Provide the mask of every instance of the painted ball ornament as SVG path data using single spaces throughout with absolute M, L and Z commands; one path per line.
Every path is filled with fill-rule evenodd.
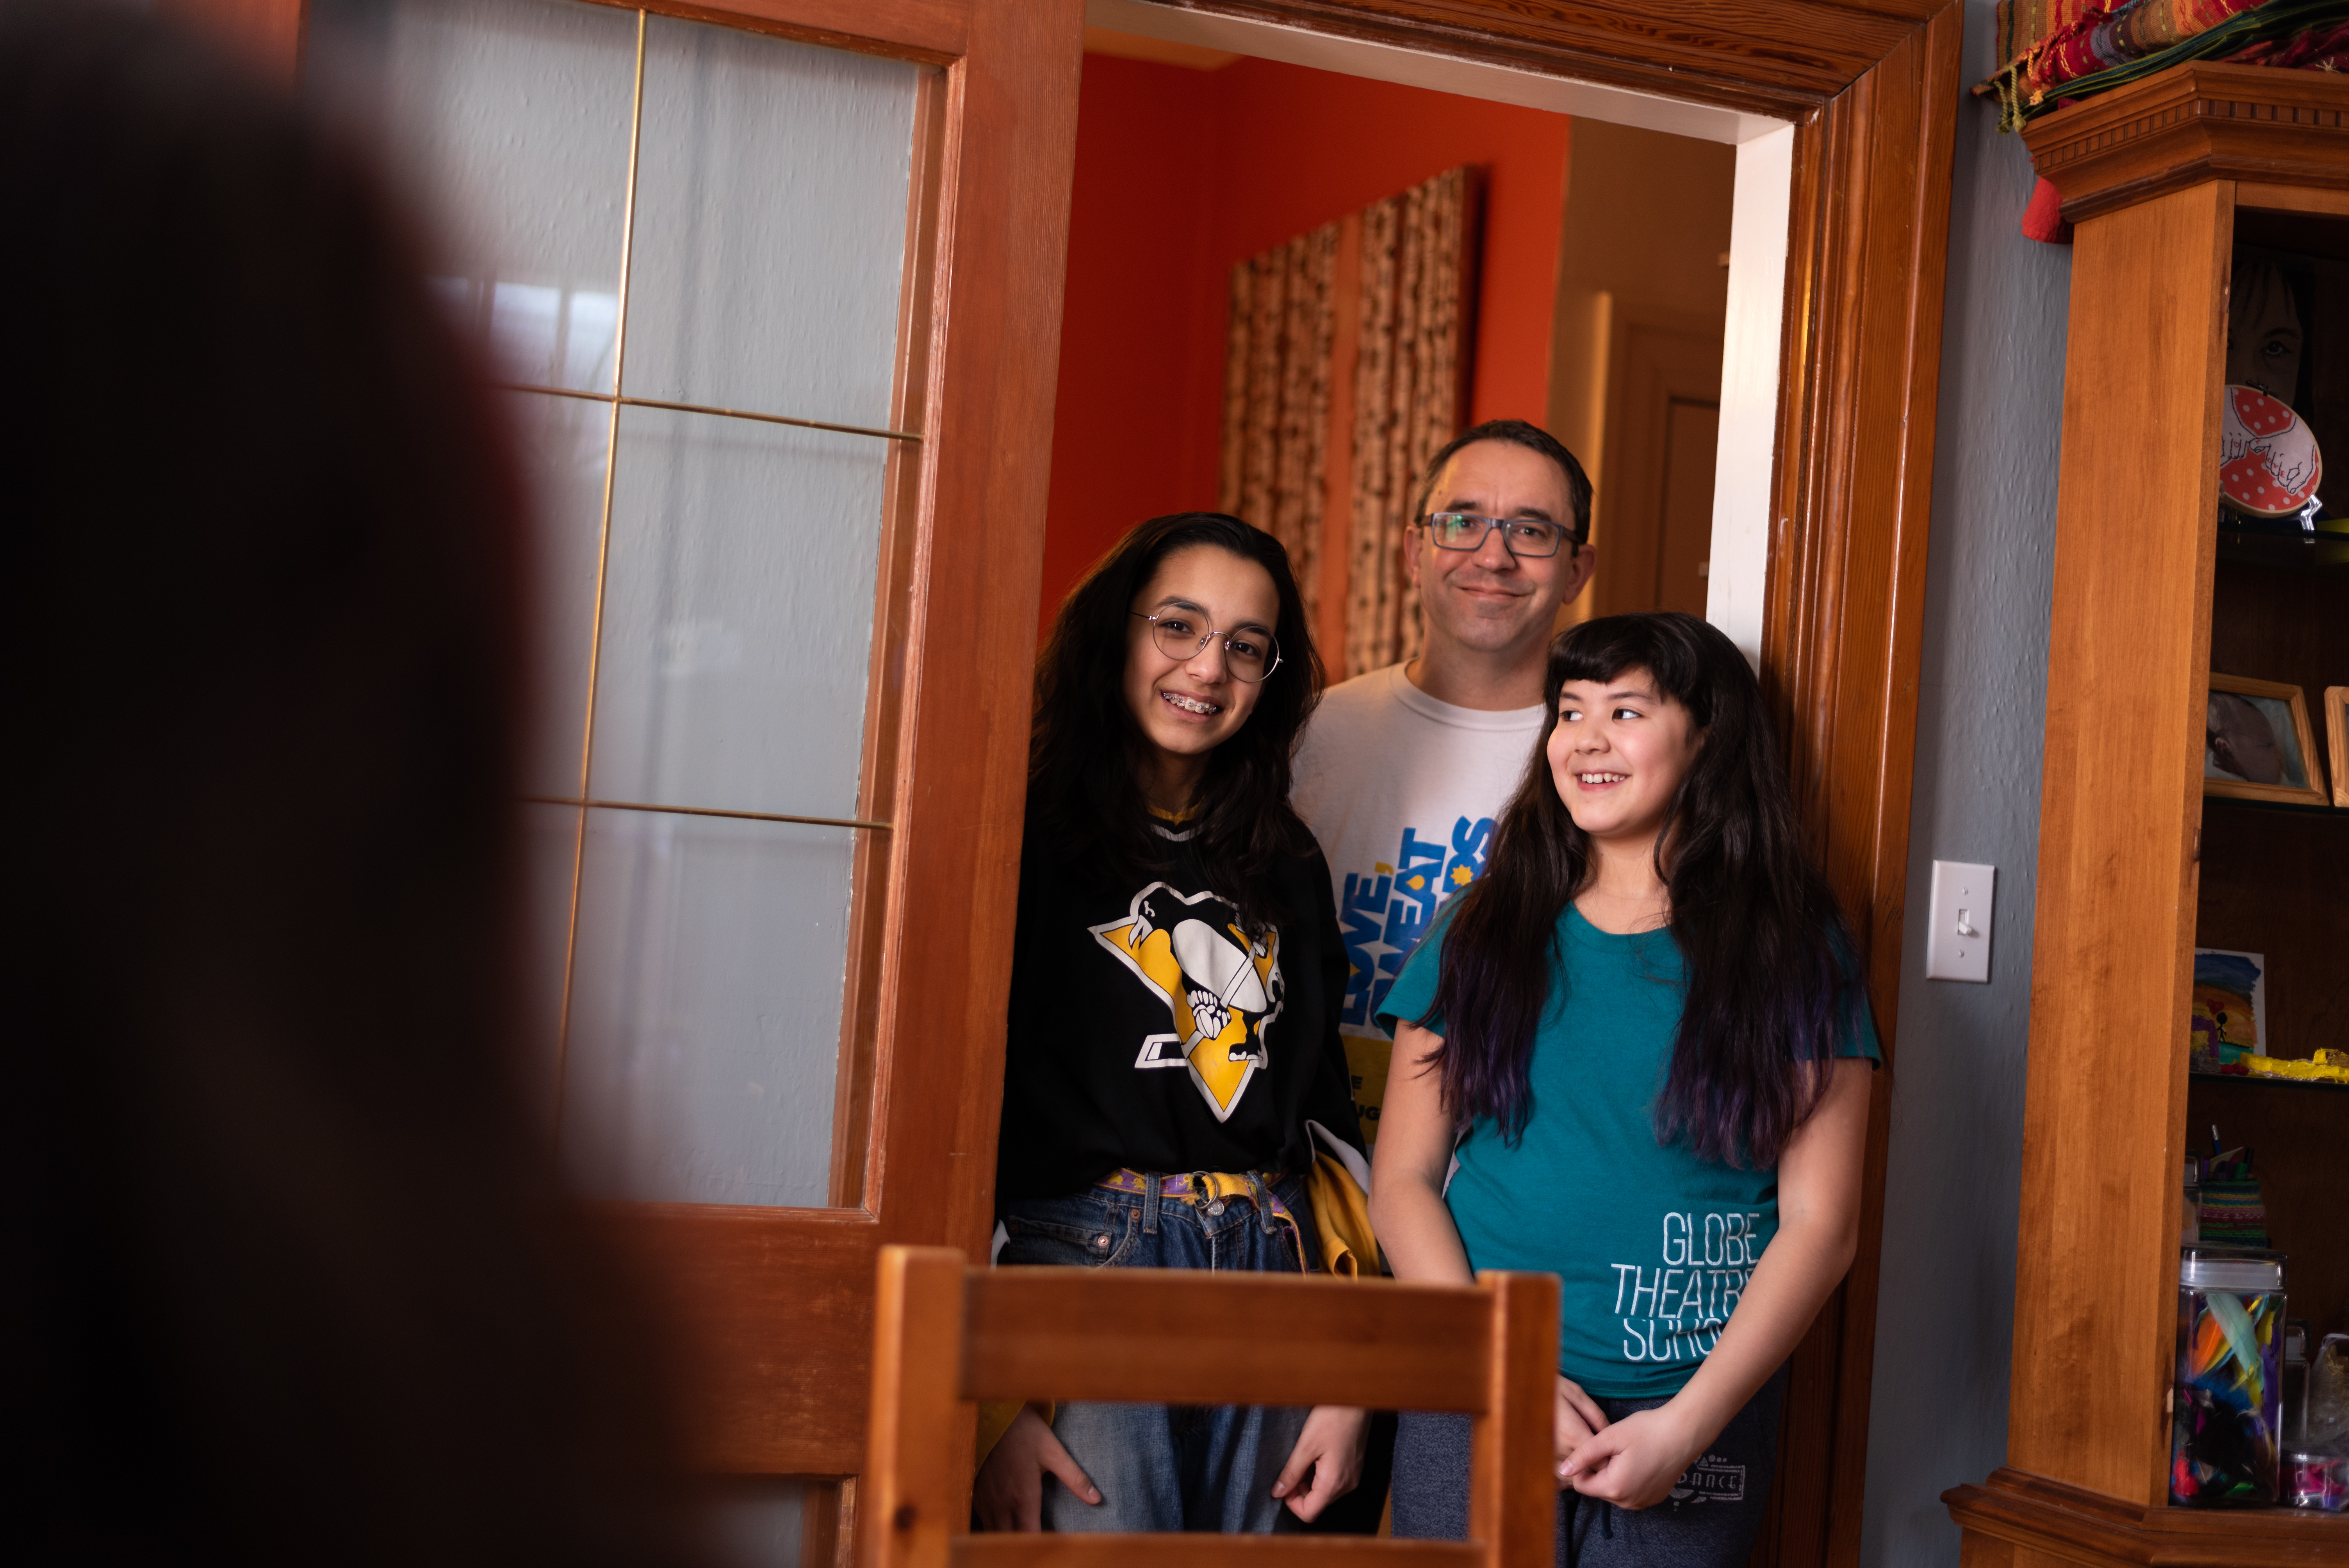
M 2323 476 L 2322 457 L 2313 435 L 2293 409 L 2277 398 L 2250 387 L 2229 386 L 2224 389 L 2220 485 L 2221 500 L 2230 509 L 2254 518 L 2290 518 L 2304 511 L 2314 498 Z

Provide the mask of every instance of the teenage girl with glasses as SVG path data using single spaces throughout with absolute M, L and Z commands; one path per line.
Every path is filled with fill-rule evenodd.
M 1757 683 L 1742 656 L 1720 631 L 1685 614 L 1602 618 L 1573 628 L 1551 650 L 1542 741 L 1500 824 L 1488 867 L 1413 954 L 1381 1010 L 1397 1041 L 1377 1147 L 1373 1216 L 1397 1278 L 1464 1283 L 1479 1268 L 1556 1272 L 1564 1283 L 1556 1429 L 1562 1563 L 1744 1564 L 1769 1494 L 1785 1359 L 1854 1256 L 1874 1035 L 1843 918 L 1805 848 Z M 1396 1534 L 1442 1538 L 1465 1532 L 1466 1420 L 1406 1414 L 1397 1438 L 1392 1495 Z
M 1291 754 L 1323 678 L 1283 546 L 1264 532 L 1220 513 L 1186 513 L 1151 520 L 1126 535 L 1063 603 L 1040 662 L 1017 922 L 998 1178 L 999 1264 L 1319 1271 L 1329 1250 L 1306 1188 L 1319 1155 L 1367 1177 L 1337 1022 L 1347 972 L 1327 867 L 1312 836 L 1288 807 Z M 1082 1403 L 983 1410 L 975 1511 L 984 1529 L 1263 1532 L 1317 1516 L 1359 1476 L 1368 1421 L 1358 1409 L 1183 1408 Z

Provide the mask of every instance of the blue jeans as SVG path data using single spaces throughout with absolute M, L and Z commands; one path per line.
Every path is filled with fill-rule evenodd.
M 1177 1407 L 1072 1401 L 1058 1407 L 1053 1432 L 1102 1494 L 1102 1504 L 1089 1505 L 1046 1475 L 1041 1509 L 1044 1529 L 1055 1531 L 1268 1532 L 1298 1525 L 1271 1491 L 1309 1414 L 1303 1408 Z M 1319 1267 L 1311 1236 L 1277 1222 L 1248 1196 L 1235 1196 L 1212 1205 L 1158 1199 L 1154 1179 L 1147 1194 L 1132 1194 L 1094 1188 L 1057 1199 L 1006 1201 L 999 1214 L 1008 1237 L 997 1257 L 999 1265 L 1060 1265 L 1299 1272 Z M 1300 1221 L 1311 1223 L 1301 1181 L 1288 1179 L 1270 1188 Z M 1179 1342 L 1165 1348 L 1172 1357 L 1185 1353 Z
M 1560 1491 L 1556 1512 L 1556 1568 L 1742 1568 L 1753 1554 L 1774 1479 L 1779 1423 L 1788 1371 L 1782 1366 L 1687 1470 L 1666 1501 L 1642 1511 L 1619 1510 L 1570 1491 Z M 1470 1449 L 1470 1418 L 1448 1413 L 1403 1412 L 1396 1439 L 1392 1487 L 1394 1536 L 1461 1540 L 1466 1536 Z M 1661 1398 L 1627 1399 L 1594 1397 L 1610 1422 L 1667 1403 Z

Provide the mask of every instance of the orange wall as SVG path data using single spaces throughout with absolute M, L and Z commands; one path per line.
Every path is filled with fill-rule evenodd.
M 1226 276 L 1232 264 L 1463 162 L 1486 169 L 1485 213 L 1471 417 L 1546 418 L 1569 121 L 1562 116 L 1247 57 L 1211 72 L 1088 53 L 1084 64 L 1042 590 L 1045 625 L 1074 581 L 1134 521 L 1166 511 L 1213 507 L 1217 500 Z

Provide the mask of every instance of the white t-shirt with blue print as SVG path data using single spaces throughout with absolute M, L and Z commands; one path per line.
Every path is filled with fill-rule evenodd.
M 1295 764 L 1294 806 L 1319 841 L 1330 867 L 1350 974 L 1339 1022 L 1365 1144 L 1374 1141 L 1392 1048 L 1392 1035 L 1375 1020 L 1387 993 L 1440 908 L 1484 871 L 1496 820 L 1521 782 L 1541 730 L 1543 708 L 1479 711 L 1441 702 L 1416 688 L 1399 663 L 1330 687 L 1309 724 Z

